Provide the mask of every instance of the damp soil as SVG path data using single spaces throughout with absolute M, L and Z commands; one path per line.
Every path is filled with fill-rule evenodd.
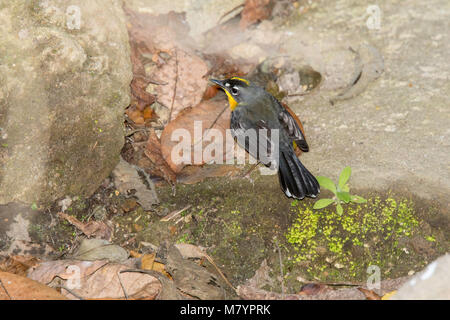
M 391 212 L 396 223 L 390 224 L 394 232 L 406 222 L 408 233 L 386 237 L 386 229 L 370 230 L 364 239 L 364 213 L 352 221 L 358 232 L 359 246 L 353 243 L 355 237 L 347 239 L 348 233 L 338 228 L 351 212 L 356 212 L 356 204 L 345 206 L 343 216 L 337 215 L 333 207 L 318 211 L 312 209 L 315 199 L 294 200 L 285 197 L 279 186 L 277 176 L 262 176 L 255 170 L 250 179 L 239 177 L 210 178 L 192 185 L 177 184 L 175 191 L 169 186 L 163 185 L 157 188 L 160 204 L 151 211 L 144 211 L 133 198 L 116 192 L 112 183 L 104 183 L 91 198 L 75 200 L 66 212 L 83 221 L 94 219 L 108 221 L 114 228 L 113 242 L 130 250 L 144 251 L 157 248 L 164 240 L 173 243 L 188 243 L 207 248 L 207 252 L 235 287 L 253 277 L 263 261 L 267 261 L 270 277 L 263 289 L 281 292 L 280 267 L 283 273 L 286 292 L 297 293 L 306 281 L 350 285 L 366 282 L 368 277 L 367 268 L 372 265 L 379 267 L 382 279 L 394 279 L 421 270 L 425 265 L 444 253 L 450 251 L 450 224 L 448 208 L 439 203 L 419 198 L 412 194 L 392 188 L 384 191 L 362 190 L 349 190 L 353 194 L 361 195 L 370 201 L 377 199 L 381 210 L 371 208 L 373 217 Z M 83 236 L 77 229 L 55 216 L 60 207 L 56 206 L 35 216 L 29 230 L 33 242 L 46 243 L 55 249 L 55 259 L 69 257 Z M 303 221 L 310 221 L 313 214 L 337 227 L 332 235 L 326 239 L 322 235 L 325 226 L 319 223 L 317 228 L 307 224 L 293 232 L 294 226 Z M 402 220 L 396 211 L 382 211 L 392 199 L 399 207 L 402 202 L 407 204 L 411 217 Z M 296 233 L 303 238 L 307 232 L 312 242 L 305 242 L 300 246 L 288 236 Z M 187 208 L 168 221 L 160 221 L 165 215 Z M 343 245 L 339 251 L 330 245 L 330 238 Z M 318 253 L 308 257 L 308 246 Z M 212 273 L 216 270 L 204 262 Z M 321 197 L 329 196 L 326 191 L 322 191 Z M 302 259 L 298 259 L 301 252 L 306 252 Z M 311 235 L 312 230 L 322 230 Z M 279 259 L 280 253 L 282 258 L 281 265 Z M 97 212 L 105 212 L 103 216 Z
M 379 201 L 371 206 L 372 218 L 382 214 L 393 215 L 387 219 L 395 220 L 384 229 L 369 228 L 366 239 L 361 239 L 358 246 L 347 240 L 346 233 L 335 229 L 337 244 L 342 236 L 342 248 L 338 251 L 317 234 L 312 239 L 322 244 L 315 249 L 320 254 L 302 261 L 298 261 L 298 248 L 288 240 L 288 234 L 299 217 L 299 212 L 319 213 L 312 210 L 315 199 L 296 201 L 286 198 L 279 188 L 277 176 L 262 176 L 255 172 L 250 179 L 240 178 L 212 178 L 193 185 L 177 185 L 175 196 L 171 187 L 157 188 L 161 203 L 151 214 L 138 210 L 130 214 L 115 218 L 116 225 L 120 225 L 125 235 L 134 234 L 135 244 L 144 243 L 157 246 L 164 240 L 181 243 L 188 243 L 205 247 L 216 263 L 235 286 L 243 283 L 254 275 L 265 258 L 271 270 L 272 284 L 264 289 L 281 291 L 279 254 L 281 254 L 284 284 L 289 292 L 297 292 L 305 281 L 352 284 L 365 283 L 368 277 L 367 268 L 371 265 L 379 266 L 382 279 L 405 276 L 421 269 L 427 264 L 450 249 L 448 212 L 436 202 L 418 198 L 411 194 L 390 189 L 383 192 L 367 190 L 350 190 L 355 194 L 363 196 L 370 201 Z M 337 226 L 350 210 L 345 210 L 342 217 L 338 217 L 332 208 L 320 211 L 320 217 L 331 216 L 332 223 Z M 402 202 L 412 217 L 403 219 L 398 211 L 386 209 L 388 203 L 392 207 L 392 200 L 398 208 Z M 361 208 L 360 218 L 352 220 L 359 229 L 359 236 L 365 237 L 363 222 L 369 219 Z M 188 206 L 188 208 L 169 221 L 161 221 L 161 217 Z M 392 235 L 386 233 L 388 229 L 393 229 Z M 407 231 L 402 227 L 406 223 Z

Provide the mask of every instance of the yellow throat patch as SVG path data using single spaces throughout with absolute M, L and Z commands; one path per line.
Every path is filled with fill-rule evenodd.
M 230 108 L 232 111 L 237 107 L 238 103 L 233 97 L 227 90 L 224 90 L 228 98 Z M 238 80 L 243 82 L 247 84 L 248 85 L 250 85 L 250 83 L 248 80 L 241 78 L 237 77 L 233 77 L 230 79 L 234 80 Z
M 224 90 L 228 98 L 229 105 L 231 110 L 233 111 L 236 107 L 238 104 L 237 102 L 230 93 L 226 90 Z

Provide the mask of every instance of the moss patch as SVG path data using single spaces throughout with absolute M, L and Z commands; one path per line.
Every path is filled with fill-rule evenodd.
M 425 264 L 430 256 L 436 252 L 438 248 L 434 246 L 435 236 L 429 226 L 416 210 L 414 202 L 409 199 L 390 194 L 382 199 L 380 196 L 371 197 L 366 204 L 351 204 L 344 207 L 344 213 L 340 216 L 332 207 L 314 211 L 310 206 L 301 203 L 293 202 L 292 206 L 297 212 L 297 217 L 286 233 L 286 239 L 291 247 L 290 264 L 302 266 L 308 276 L 312 278 L 330 281 L 351 280 L 364 280 L 367 276 L 367 268 L 372 265 L 379 266 L 384 276 L 403 275 L 410 270 L 415 270 Z M 425 255 L 417 249 L 417 242 L 422 242 L 422 246 L 429 251 Z M 431 213 L 432 208 L 428 208 L 427 214 Z

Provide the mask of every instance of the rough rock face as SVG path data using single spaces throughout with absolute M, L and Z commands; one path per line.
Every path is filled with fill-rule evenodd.
M 121 1 L 111 0 L 84 1 L 80 0 L 13 0 L 0 2 L 0 142 L 0 204 L 14 201 L 33 202 L 49 202 L 65 195 L 89 195 L 112 170 L 119 160 L 119 154 L 123 144 L 123 110 L 129 103 L 129 85 L 132 78 L 127 29 Z

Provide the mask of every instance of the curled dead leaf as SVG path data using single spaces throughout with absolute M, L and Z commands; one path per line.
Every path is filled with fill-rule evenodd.
M 234 156 L 234 141 L 229 131 L 231 113 L 224 98 L 219 97 L 206 101 L 202 102 L 194 108 L 185 109 L 177 118 L 169 123 L 165 128 L 161 136 L 161 151 L 164 158 L 172 170 L 177 173 L 181 171 L 186 164 L 193 164 L 198 165 L 210 162 L 214 160 L 225 162 L 227 156 Z M 182 153 L 180 149 L 184 143 L 180 144 L 183 139 L 191 139 L 186 142 L 188 147 L 190 141 L 190 157 Z M 231 143 L 223 143 L 227 141 Z
M 149 133 L 149 136 L 144 154 L 150 159 L 153 165 L 151 169 L 152 173 L 166 180 L 170 185 L 175 185 L 176 181 L 176 175 L 175 173 L 166 161 L 162 153 L 160 140 L 152 128 Z
M 158 85 L 156 89 L 158 102 L 164 105 L 170 109 L 170 116 L 169 121 L 176 118 L 180 111 L 188 107 L 192 107 L 198 104 L 201 100 L 205 89 L 207 85 L 207 81 L 204 77 L 208 70 L 206 63 L 199 57 L 191 53 L 178 49 L 174 49 L 171 53 L 172 59 L 168 60 L 162 67 L 156 69 L 152 75 L 155 80 L 167 83 L 164 85 Z
M 272 12 L 273 6 L 273 0 L 246 0 L 244 8 L 241 13 L 241 17 L 240 24 L 241 29 L 244 29 L 251 25 L 255 23 L 269 18 Z
M 28 278 L 18 275 L 7 272 L 0 271 L 0 300 L 66 300 L 66 298 L 54 289 L 47 286 L 43 284 Z
M 94 237 L 103 239 L 110 240 L 112 235 L 112 231 L 110 227 L 107 226 L 104 222 L 98 221 L 90 221 L 86 223 L 83 223 L 73 216 L 70 216 L 63 212 L 58 212 L 57 215 L 67 221 L 73 225 L 87 236 L 89 237 L 93 236 Z

